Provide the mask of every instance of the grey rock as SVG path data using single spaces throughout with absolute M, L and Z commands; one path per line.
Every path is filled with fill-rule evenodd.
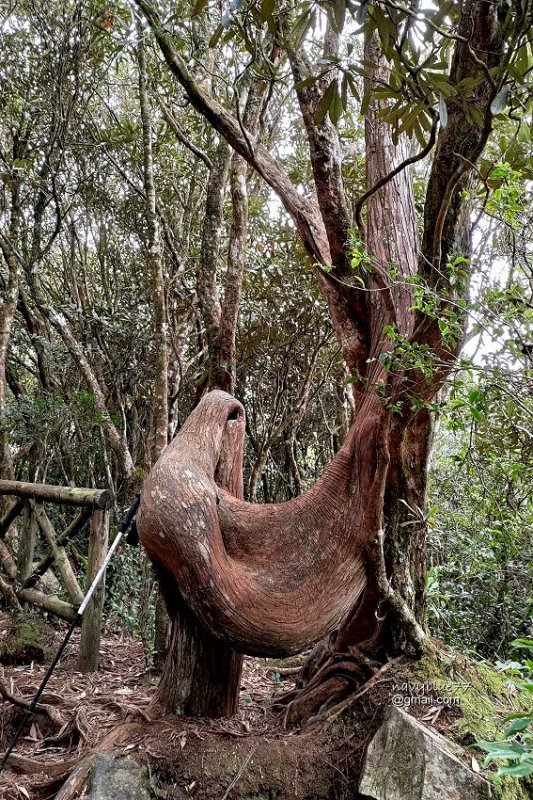
M 90 756 L 82 761 L 56 796 L 56 800 L 72 800 L 81 796 L 86 800 L 150 800 L 150 795 L 147 789 L 143 771 L 133 759 L 109 753 L 100 753 L 94 756 Z
M 386 713 L 384 721 L 368 747 L 363 765 L 359 786 L 360 793 L 374 800 L 486 800 L 492 796 L 490 785 L 486 780 L 466 767 L 453 752 L 458 749 L 442 736 L 426 727 L 401 709 L 391 706 Z

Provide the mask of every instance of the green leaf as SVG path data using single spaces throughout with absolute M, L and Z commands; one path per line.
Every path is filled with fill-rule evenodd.
M 524 777 L 533 774 L 533 755 L 531 760 L 527 760 L 519 764 L 508 766 L 500 767 L 497 772 L 497 776 L 503 775 L 507 775 L 515 777 Z
M 193 18 L 200 15 L 207 5 L 208 0 L 196 0 L 196 1 L 191 12 L 191 17 Z
M 210 48 L 214 48 L 218 43 L 224 31 L 222 24 L 219 24 L 215 30 L 209 41 L 208 46 Z
M 336 32 L 341 33 L 343 30 L 345 21 L 346 5 L 345 0 L 335 0 L 334 5 L 334 19 L 335 21 L 334 28 Z
M 365 23 L 368 13 L 370 4 L 369 0 L 363 0 L 360 4 L 355 15 L 356 20 L 361 26 Z
M 300 81 L 295 85 L 295 89 L 297 90 L 306 88 L 316 84 L 317 80 L 317 76 L 310 76 Z
M 417 140 L 421 147 L 423 148 L 427 145 L 422 124 L 422 120 L 424 119 L 424 115 L 420 115 L 417 119 L 414 126 L 414 133 Z
M 31 162 L 26 159 L 18 158 L 13 160 L 12 165 L 13 169 L 18 170 L 25 170 L 30 167 L 30 163 Z
M 342 108 L 346 113 L 348 102 L 348 74 L 345 72 L 342 79 L 341 86 L 341 94 Z
M 522 745 L 505 742 L 495 742 L 482 741 L 476 742 L 476 746 L 488 753 L 485 759 L 485 763 L 487 764 L 496 759 L 518 759 L 523 753 Z
M 320 124 L 324 119 L 330 108 L 335 101 L 335 99 L 338 95 L 337 79 L 333 79 L 325 91 L 323 96 L 318 105 L 315 115 L 315 120 L 316 124 Z
M 446 128 L 448 121 L 448 112 L 445 100 L 442 94 L 439 94 L 439 110 L 440 126 L 442 129 Z
M 521 717 L 523 718 L 518 718 L 508 727 L 504 733 L 505 737 L 509 737 L 525 729 L 532 723 L 533 719 L 532 717 Z
M 497 94 L 492 101 L 490 108 L 491 114 L 496 115 L 502 113 L 508 104 L 510 95 L 510 86 L 504 86 Z
M 262 0 L 260 12 L 260 17 L 261 21 L 265 22 L 271 19 L 273 12 L 275 8 L 275 0 Z
M 360 97 L 356 81 L 353 75 L 348 71 L 345 75 L 347 79 L 351 92 L 355 99 L 359 101 Z
M 514 639 L 511 643 L 511 647 L 516 648 L 523 648 L 521 647 L 533 648 L 533 639 L 527 638 L 523 638 Z
M 342 99 L 339 93 L 338 83 L 335 80 L 335 91 L 334 96 L 329 108 L 329 116 L 332 123 L 336 126 L 343 112 L 343 104 Z
M 309 29 L 315 26 L 316 20 L 316 10 L 312 10 L 308 7 L 300 16 L 297 20 L 291 32 L 292 45 L 295 49 L 299 49 L 301 46 Z

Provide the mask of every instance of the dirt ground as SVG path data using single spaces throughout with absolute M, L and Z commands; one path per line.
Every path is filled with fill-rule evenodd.
M 41 698 L 43 708 L 29 720 L 9 762 L 0 777 L 1 800 L 49 800 L 85 754 L 103 750 L 127 753 L 145 767 L 150 789 L 155 798 L 213 800 L 276 800 L 284 798 L 358 800 L 357 786 L 364 750 L 378 727 L 391 694 L 391 678 L 385 677 L 374 685 L 355 704 L 332 722 L 303 731 L 283 729 L 282 718 L 271 711 L 272 700 L 293 687 L 294 674 L 290 674 L 291 665 L 260 659 L 246 659 L 242 680 L 240 710 L 234 717 L 218 720 L 187 719 L 170 716 L 157 719 L 149 708 L 156 687 L 146 667 L 141 641 L 108 633 L 102 641 L 99 673 L 83 674 L 75 670 L 79 636 L 76 632 Z M 24 711 L 21 706 L 31 700 L 45 672 L 45 666 L 33 662 L 23 666 L 5 665 L 0 668 L 0 690 L 4 698 L 0 711 L 0 747 L 3 752 L 10 741 Z M 433 723 L 443 731 L 454 719 L 454 709 L 445 709 Z

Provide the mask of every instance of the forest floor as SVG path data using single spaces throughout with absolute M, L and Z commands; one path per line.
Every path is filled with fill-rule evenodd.
M 154 798 L 177 800 L 194 797 L 199 800 L 313 798 L 358 798 L 356 787 L 364 752 L 380 723 L 399 674 L 378 680 L 354 705 L 330 723 L 302 731 L 283 729 L 282 718 L 271 711 L 272 700 L 294 687 L 291 666 L 263 659 L 246 659 L 242 678 L 240 710 L 234 717 L 217 720 L 188 719 L 171 716 L 157 718 L 149 708 L 155 692 L 154 681 L 147 669 L 142 644 L 138 639 L 108 633 L 102 640 L 99 673 L 84 674 L 76 670 L 79 635 L 77 631 L 46 687 L 38 712 L 29 720 L 0 779 L 1 800 L 47 800 L 54 797 L 64 780 L 84 756 L 91 752 L 110 751 L 127 754 L 146 767 Z M 43 664 L 0 666 L 0 692 L 5 699 L 0 709 L 0 750 L 5 751 L 24 712 L 22 706 L 32 698 L 47 668 Z M 412 707 L 409 712 L 446 734 L 462 714 L 458 708 L 428 706 Z

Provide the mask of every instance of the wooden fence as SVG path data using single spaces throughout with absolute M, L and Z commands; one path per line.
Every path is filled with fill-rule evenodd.
M 0 520 L 0 562 L 4 570 L 0 575 L 0 588 L 12 606 L 30 603 L 68 621 L 72 621 L 87 589 L 91 584 L 107 553 L 109 530 L 109 510 L 114 500 L 107 490 L 66 487 L 15 481 L 0 480 L 0 494 L 16 498 Z M 104 579 L 102 579 L 83 616 L 78 666 L 81 671 L 95 671 L 98 667 L 104 596 Z M 85 592 L 81 588 L 67 551 L 69 541 L 89 522 L 89 542 Z M 45 510 L 44 504 L 50 503 L 66 507 L 80 507 L 78 513 L 57 533 Z M 36 588 L 39 580 L 51 569 L 64 589 L 65 600 Z M 16 557 L 6 541 L 6 535 L 13 524 L 21 515 L 22 521 L 18 531 Z M 36 563 L 35 556 L 40 541 L 44 546 L 44 554 Z

